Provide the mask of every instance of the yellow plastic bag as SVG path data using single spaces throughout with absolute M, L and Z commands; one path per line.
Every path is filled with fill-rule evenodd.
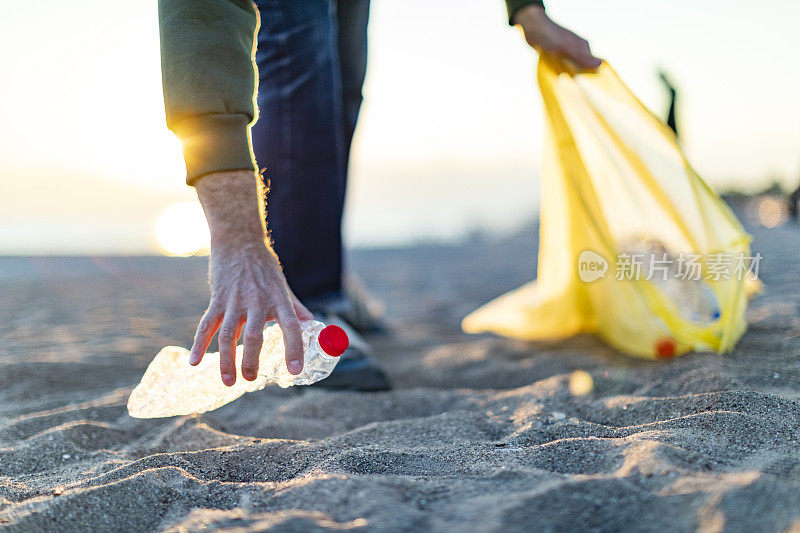
M 690 167 L 672 132 L 639 102 L 606 62 L 594 73 L 575 73 L 557 57 L 541 55 L 537 75 L 546 110 L 548 131 L 542 180 L 538 279 L 479 308 L 464 319 L 461 327 L 469 333 L 489 332 L 530 340 L 558 339 L 581 333 L 594 333 L 619 351 L 647 358 L 667 358 L 694 350 L 730 351 L 746 329 L 745 312 L 748 290 L 756 290 L 758 259 L 750 257 L 749 238 L 732 212 Z

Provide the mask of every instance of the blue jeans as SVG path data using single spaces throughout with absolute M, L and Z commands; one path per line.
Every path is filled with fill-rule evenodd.
M 369 0 L 256 0 L 261 19 L 256 58 L 259 71 L 258 107 L 259 119 L 252 129 L 253 148 L 259 167 L 265 169 L 264 180 L 270 186 L 267 198 L 267 227 L 290 287 L 299 299 L 313 308 L 342 301 L 343 256 L 341 226 L 345 195 L 350 147 L 361 104 L 366 65 Z

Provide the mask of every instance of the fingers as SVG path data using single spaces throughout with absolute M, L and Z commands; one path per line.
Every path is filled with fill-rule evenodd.
M 302 322 L 314 319 L 314 315 L 292 294 L 291 298 L 294 309 L 298 319 Z
M 304 354 L 302 336 L 302 328 L 294 309 L 292 306 L 286 305 L 278 308 L 277 312 L 279 324 L 283 333 L 285 348 L 285 358 L 288 370 L 291 374 L 296 375 L 302 371 L 304 358 Z
M 601 60 L 594 56 L 591 51 L 588 41 L 574 34 L 574 38 L 566 50 L 566 55 L 575 63 L 577 67 L 583 70 L 595 70 L 600 66 Z
M 236 378 L 235 355 L 236 357 L 236 346 L 242 325 L 242 319 L 233 312 L 226 312 L 222 325 L 219 330 L 218 339 L 220 358 L 220 373 L 223 384 L 230 387 L 235 384 Z
M 211 342 L 214 335 L 219 328 L 222 318 L 222 314 L 212 305 L 207 310 L 198 326 L 190 355 L 189 363 L 194 366 L 200 363 Z
M 259 310 L 254 310 L 247 313 L 247 320 L 244 327 L 243 344 L 242 374 L 245 379 L 251 381 L 255 380 L 258 373 L 261 349 L 263 344 L 263 331 L 266 320 L 266 313 Z

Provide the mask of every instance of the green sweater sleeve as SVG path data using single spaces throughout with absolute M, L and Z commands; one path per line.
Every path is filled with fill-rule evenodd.
M 159 22 L 161 46 L 162 79 L 167 125 L 181 141 L 187 172 L 186 182 L 191 185 L 195 179 L 209 173 L 228 170 L 256 170 L 250 136 L 250 125 L 258 118 L 254 96 L 256 88 L 256 70 L 253 58 L 258 19 L 255 7 L 251 0 L 159 0 Z
M 509 19 L 509 24 L 513 25 L 513 18 L 516 12 L 522 8 L 531 5 L 536 5 L 540 6 L 544 8 L 543 0 L 506 0 L 507 7 Z
M 206 174 L 228 170 L 256 170 L 250 136 L 250 126 L 257 118 L 255 99 L 257 72 L 253 58 L 258 19 L 256 8 L 251 0 L 159 0 L 159 22 L 161 46 L 162 79 L 167 125 L 181 141 L 187 172 L 187 184 Z M 541 0 L 506 0 L 510 21 L 518 10 L 528 5 L 543 5 Z

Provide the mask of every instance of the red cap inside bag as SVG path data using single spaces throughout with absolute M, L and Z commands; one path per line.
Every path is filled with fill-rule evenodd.
M 656 355 L 657 359 L 667 359 L 675 356 L 677 347 L 675 340 L 668 337 L 666 337 L 661 339 L 657 342 L 655 347 Z
M 329 325 L 322 329 L 319 334 L 318 339 L 319 344 L 323 351 L 329 355 L 335 357 L 339 356 L 346 351 L 349 346 L 349 340 L 345 331 L 341 328 L 335 325 Z

